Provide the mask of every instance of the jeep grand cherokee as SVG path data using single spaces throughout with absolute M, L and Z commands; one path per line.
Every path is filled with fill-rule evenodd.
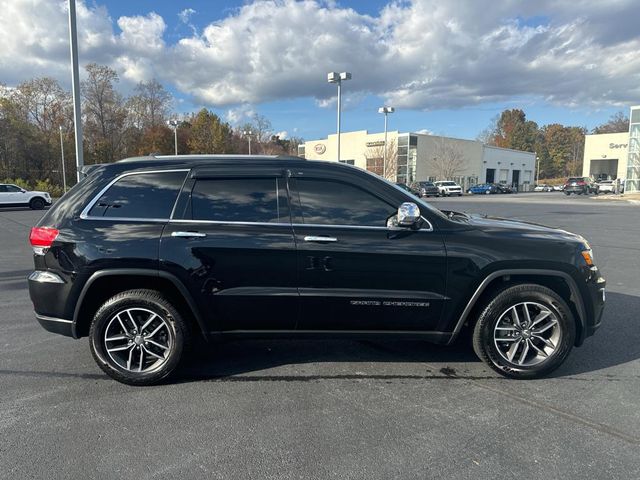
M 498 373 L 515 378 L 534 378 L 555 369 L 599 326 L 604 304 L 604 283 L 585 238 L 532 223 L 441 211 L 378 176 L 348 165 L 283 157 L 209 156 L 140 157 L 93 167 L 83 179 L 46 213 L 29 235 L 36 265 L 28 283 L 37 319 L 46 330 L 76 338 L 87 336 L 96 363 L 115 380 L 138 385 L 157 383 L 173 373 L 194 335 L 209 340 L 230 335 L 351 335 L 419 338 L 441 344 L 450 344 L 464 331 L 470 332 L 476 354 Z

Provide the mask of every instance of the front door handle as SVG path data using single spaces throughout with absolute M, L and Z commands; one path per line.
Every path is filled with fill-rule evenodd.
M 205 233 L 190 231 L 175 231 L 171 233 L 172 238 L 173 237 L 185 238 L 206 237 Z
M 305 236 L 304 239 L 305 242 L 318 242 L 322 243 L 327 242 L 336 242 L 339 240 L 338 239 L 334 237 L 322 236 Z

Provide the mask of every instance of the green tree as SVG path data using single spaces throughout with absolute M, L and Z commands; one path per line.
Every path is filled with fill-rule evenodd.
M 201 154 L 230 153 L 231 139 L 232 132 L 230 127 L 227 123 L 223 123 L 217 115 L 204 108 L 193 116 L 190 122 L 189 137 L 187 142 L 190 153 Z

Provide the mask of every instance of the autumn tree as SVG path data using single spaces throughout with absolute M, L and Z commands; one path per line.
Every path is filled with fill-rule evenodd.
M 232 133 L 231 128 L 227 123 L 223 123 L 217 115 L 203 108 L 190 120 L 190 137 L 187 141 L 190 153 L 210 154 L 219 153 L 230 153 L 229 148 L 231 144 L 231 137 Z
M 517 109 L 503 111 L 495 125 L 492 144 L 499 147 L 508 148 L 524 151 L 533 152 L 538 132 L 538 126 L 536 122 L 527 120 L 524 111 Z
M 123 157 L 123 135 L 126 116 L 126 112 L 122 95 L 115 90 L 114 86 L 119 80 L 118 74 L 109 67 L 92 63 L 85 67 L 88 75 L 86 80 L 81 83 L 81 90 L 84 103 L 83 107 L 85 120 L 84 129 L 86 146 L 89 156 L 89 163 L 112 162 Z
M 608 121 L 600 125 L 595 127 L 592 131 L 593 134 L 616 133 L 629 132 L 629 117 L 620 111 L 610 117 Z

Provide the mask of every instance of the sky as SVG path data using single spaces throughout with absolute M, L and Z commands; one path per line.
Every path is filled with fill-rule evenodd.
M 339 0 L 77 0 L 80 66 L 93 62 L 112 66 L 120 76 L 120 88 L 126 95 L 139 82 L 156 78 L 175 96 L 174 109 L 184 114 L 207 107 L 236 127 L 256 113 L 266 116 L 280 135 L 317 139 L 336 132 L 336 86 L 326 82 L 327 71 L 351 71 L 353 80 L 343 83 L 342 130 L 383 131 L 383 118 L 376 110 L 385 104 L 397 109 L 389 118 L 389 130 L 424 132 L 473 139 L 505 108 L 520 108 L 538 124 L 560 123 L 594 128 L 614 113 L 640 103 L 640 31 L 636 24 L 638 0 Z M 0 82 L 10 87 L 37 76 L 51 76 L 70 89 L 67 0 L 0 0 Z

